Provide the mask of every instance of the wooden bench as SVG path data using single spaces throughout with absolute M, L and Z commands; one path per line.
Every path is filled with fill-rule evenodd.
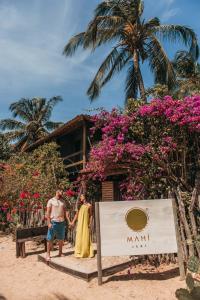
M 47 244 L 46 237 L 48 229 L 48 227 L 46 226 L 42 226 L 40 227 L 27 228 L 21 229 L 17 229 L 16 232 L 16 257 L 23 257 L 23 259 L 26 255 L 25 247 L 25 243 L 28 241 L 32 241 L 36 239 L 43 239 L 45 244 L 45 252 L 47 249 Z

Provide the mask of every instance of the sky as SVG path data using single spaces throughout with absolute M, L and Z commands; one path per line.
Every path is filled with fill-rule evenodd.
M 102 91 L 100 97 L 91 104 L 86 94 L 87 89 L 100 64 L 109 52 L 110 46 L 99 48 L 94 54 L 87 51 L 79 50 L 74 57 L 66 57 L 62 55 L 63 49 L 69 38 L 78 33 L 84 31 L 93 14 L 94 9 L 101 0 L 4 0 L 0 0 L 0 119 L 12 117 L 9 111 L 9 105 L 23 97 L 43 97 L 48 98 L 59 95 L 63 97 L 63 102 L 58 104 L 54 111 L 52 120 L 65 122 L 70 119 L 81 113 L 85 114 L 94 109 L 104 107 L 109 110 L 115 106 L 123 106 L 124 100 L 124 88 L 125 72 L 115 76 Z M 200 31 L 200 24 L 199 20 L 200 12 L 200 0 L 144 0 L 145 6 L 144 18 L 148 19 L 155 16 L 160 18 L 162 23 L 172 23 L 186 25 L 194 29 L 199 39 Z M 152 85 L 152 77 L 146 64 L 142 69 L 146 86 Z M 176 49 L 173 45 L 166 44 L 165 48 L 170 57 L 172 58 Z M 178 45 L 179 49 L 183 49 L 183 45 Z

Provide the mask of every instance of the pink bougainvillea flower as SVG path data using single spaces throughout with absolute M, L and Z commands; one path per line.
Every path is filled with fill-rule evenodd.
M 66 191 L 66 195 L 69 197 L 73 197 L 75 194 L 75 192 L 69 189 L 69 190 Z
M 40 175 L 39 170 L 38 172 L 37 170 L 33 172 L 33 177 L 38 177 Z
M 7 213 L 6 218 L 8 222 L 11 221 L 12 221 L 12 217 L 10 213 Z
M 11 210 L 11 214 L 16 214 L 17 210 L 18 209 L 14 208 Z
M 5 208 L 8 208 L 9 206 L 8 202 L 4 202 L 3 205 Z
M 20 199 L 25 199 L 29 198 L 30 194 L 26 191 L 22 191 L 20 194 Z
M 2 211 L 7 211 L 8 209 L 8 207 L 2 207 L 2 209 L 1 207 Z
M 35 193 L 31 196 L 35 199 L 36 199 L 40 198 L 40 194 L 39 193 Z

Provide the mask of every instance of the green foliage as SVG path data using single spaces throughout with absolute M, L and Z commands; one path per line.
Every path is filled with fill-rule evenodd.
M 191 291 L 191 296 L 193 300 L 199 300 L 200 298 L 200 287 L 196 287 L 192 289 L 194 290 Z
M 50 119 L 53 109 L 57 103 L 63 100 L 59 95 L 48 100 L 45 98 L 34 98 L 32 99 L 24 98 L 10 105 L 10 110 L 14 119 L 5 119 L 0 121 L 0 128 L 7 131 L 6 135 L 9 140 L 15 143 L 14 147 L 18 150 L 23 150 L 36 141 L 41 138 L 48 134 L 52 130 L 57 128 L 62 124 L 59 122 L 54 122 L 50 121 Z M 18 121 L 16 117 L 20 119 Z
M 188 273 L 186 278 L 186 282 L 187 286 L 190 291 L 194 288 L 195 284 L 194 285 L 194 280 L 191 274 L 189 273 Z
M 188 270 L 193 273 L 199 273 L 200 269 L 200 263 L 199 259 L 195 256 L 191 256 L 193 257 L 190 257 L 188 261 L 188 265 L 186 266 L 188 266 Z
M 178 289 L 175 294 L 177 299 L 180 300 L 199 300 L 200 298 L 200 288 L 199 283 L 195 282 L 195 281 L 191 273 L 188 273 L 186 279 L 187 289 Z M 188 269 L 190 272 L 200 274 L 200 263 L 198 258 L 194 256 L 192 257 L 190 257 L 188 263 Z
M 187 286 L 187 289 L 183 289 L 183 288 L 177 290 L 175 294 L 177 299 L 180 300 L 199 300 L 200 298 L 200 287 L 195 284 L 194 279 L 193 279 L 191 274 L 187 274 L 186 282 Z
M 9 159 L 10 156 L 12 151 L 11 147 L 5 135 L 0 133 L 0 160 L 5 160 Z
M 4 200 L 10 200 L 14 204 L 19 198 L 20 193 L 23 191 L 27 191 L 32 194 L 39 193 L 41 197 L 40 200 L 47 202 L 48 198 L 52 196 L 57 188 L 67 188 L 69 184 L 63 162 L 58 151 L 58 147 L 54 142 L 49 144 L 45 144 L 37 149 L 31 153 L 20 153 L 12 157 L 7 161 L 4 169 L 1 173 L 1 177 L 3 182 L 2 188 L 0 192 L 0 199 Z
M 179 98 L 179 99 L 188 95 L 198 94 L 200 91 L 200 64 L 198 63 L 197 62 L 196 57 L 193 56 L 192 53 L 185 51 L 178 51 L 175 56 L 173 63 L 176 74 L 177 80 L 177 84 L 176 89 L 172 91 L 175 96 Z
M 182 300 L 194 300 L 191 296 L 189 291 L 186 289 L 178 289 L 175 294 L 177 299 Z
M 194 240 L 194 242 L 197 248 L 198 247 L 199 249 L 200 245 L 200 235 L 197 235 Z
M 87 182 L 87 195 L 86 195 L 88 200 L 92 203 L 97 202 L 95 201 L 100 201 L 101 197 L 101 186 L 100 182 L 95 182 L 91 180 Z
M 166 85 L 162 84 L 157 84 L 152 87 L 146 90 L 146 95 L 149 96 L 150 96 L 154 98 L 163 98 L 163 97 L 171 94 L 170 90 L 169 89 Z

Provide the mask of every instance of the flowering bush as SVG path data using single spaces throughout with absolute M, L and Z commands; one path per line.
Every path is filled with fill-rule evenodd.
M 181 126 L 179 127 L 187 126 L 191 132 L 197 131 L 195 132 L 200 132 L 200 96 L 187 97 L 183 100 L 175 100 L 170 96 L 166 96 L 162 99 L 156 99 L 152 101 L 150 105 L 145 105 L 141 107 L 138 112 L 140 116 L 147 117 L 162 117 L 166 119 L 170 123 L 173 125 Z
M 2 163 L 3 166 L 0 170 L 0 177 L 2 181 L 2 186 L 0 192 L 0 222 L 14 223 L 15 225 L 30 226 L 40 225 L 44 223 L 45 210 L 47 201 L 53 196 L 58 188 L 66 189 L 70 186 L 62 160 L 59 155 L 56 144 L 52 143 L 53 144 L 47 144 L 37 149 L 31 153 L 24 153 L 11 157 L 6 163 Z M 7 199 L 5 206 L 5 199 Z
M 167 186 L 175 186 L 179 185 L 187 191 L 191 191 L 192 187 L 194 186 L 199 167 L 199 160 L 200 104 L 200 96 L 197 95 L 192 97 L 187 97 L 182 100 L 175 100 L 168 96 L 161 99 L 155 99 L 149 104 L 133 107 L 126 112 L 122 112 L 114 108 L 111 113 L 104 110 L 93 118 L 95 125 L 90 132 L 93 137 L 97 131 L 101 131 L 101 141 L 93 146 L 90 153 L 90 160 L 86 168 L 88 172 L 87 178 L 97 180 L 104 180 L 110 172 L 108 171 L 118 168 L 127 168 L 127 176 L 121 183 L 121 189 L 123 198 L 128 200 L 142 198 L 149 196 L 157 196 L 166 192 Z

